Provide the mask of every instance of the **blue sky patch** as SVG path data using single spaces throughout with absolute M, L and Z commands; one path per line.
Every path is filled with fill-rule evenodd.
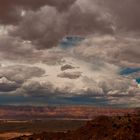
M 140 68 L 123 68 L 120 72 L 121 75 L 128 75 L 133 73 L 140 72 Z
M 136 81 L 139 85 L 140 83 L 140 78 L 137 78 Z
M 69 36 L 64 38 L 63 37 L 62 41 L 61 41 L 59 46 L 65 49 L 67 49 L 67 48 L 75 46 L 79 43 L 85 39 L 83 37 L 73 36 Z

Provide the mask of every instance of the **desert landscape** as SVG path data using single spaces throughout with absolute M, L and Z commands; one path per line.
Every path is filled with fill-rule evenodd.
M 75 120 L 57 120 L 34 122 L 35 123 L 27 122 L 18 122 L 18 125 L 16 122 L 12 122 L 12 126 L 8 121 L 2 124 L 5 129 L 5 132 L 1 127 L 0 134 L 0 140 L 127 140 L 140 140 L 140 114 L 124 114 L 126 115 L 118 116 L 100 116 L 96 117 L 92 120 L 85 121 Z M 6 131 L 6 129 L 9 125 L 9 130 L 7 129 Z
M 114 116 L 116 117 L 101 116 L 96 118 L 92 121 L 87 122 L 87 124 L 73 131 L 61 132 L 46 132 L 30 135 L 32 136 L 23 136 L 11 139 L 12 140 L 140 140 L 140 116 L 138 115 L 132 116 L 134 115 L 128 115 L 126 116 Z
M 26 106 L 20 107 L 22 106 L 0 106 L 0 118 L 2 118 L 0 121 L 0 140 L 31 140 L 29 139 L 36 140 L 87 140 L 91 139 L 92 140 L 96 140 L 98 136 L 100 140 L 104 140 L 104 135 L 107 135 L 105 140 L 110 140 L 118 134 L 123 138 L 119 140 L 125 140 L 126 134 L 123 135 L 120 133 L 125 131 L 127 134 L 132 129 L 135 136 L 135 128 L 139 133 L 139 125 L 140 127 L 139 121 L 140 117 L 139 108 L 128 109 L 104 107 L 105 108 L 86 106 L 48 106 L 44 107 Z M 104 128 L 107 134 L 103 134 L 101 138 L 98 134 L 100 130 L 101 134 Z M 136 137 L 140 136 L 136 134 Z M 111 136 L 109 135 L 111 131 Z M 128 129 L 130 126 L 130 130 Z

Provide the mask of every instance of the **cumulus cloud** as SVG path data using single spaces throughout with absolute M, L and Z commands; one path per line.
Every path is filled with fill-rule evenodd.
M 107 96 L 116 97 L 132 97 L 139 94 L 140 90 L 136 82 L 135 81 L 128 78 L 124 78 L 117 76 L 111 77 L 109 78 L 106 74 L 106 78 L 105 75 L 103 80 L 103 76 L 99 77 L 98 79 L 94 79 L 94 77 L 91 78 L 87 76 L 83 77 L 80 78 L 82 79 L 72 78 L 66 77 L 66 80 L 62 80 L 62 82 L 63 83 L 58 84 L 53 81 L 52 82 L 48 76 L 45 78 L 40 78 L 28 80 L 25 82 L 24 83 L 21 88 L 22 92 L 23 95 L 34 96 L 38 97 L 38 96 L 42 97 L 46 97 L 53 98 L 53 96 L 58 97 L 73 97 L 78 96 L 97 97 L 109 97 Z M 57 81 L 61 82 L 61 80 L 58 80 L 60 79 L 56 77 L 56 81 Z
M 69 69 L 73 69 L 76 68 L 68 64 L 65 65 L 61 66 L 61 70 L 64 71 Z
M 101 13 L 99 8 L 96 8 L 96 10 L 92 11 L 89 10 L 81 7 L 80 4 L 75 2 L 71 7 L 64 12 L 60 12 L 56 7 L 48 6 L 41 7 L 39 10 L 35 11 L 30 10 L 26 12 L 26 14 L 13 34 L 20 36 L 24 39 L 26 40 L 30 40 L 35 44 L 37 45 L 37 48 L 49 48 L 58 45 L 58 43 L 64 36 L 71 35 L 87 35 L 97 33 L 106 34 L 104 33 L 112 34 L 114 31 L 112 27 L 112 22 L 109 15 L 108 16 L 107 12 L 105 16 Z M 94 7 L 98 7 L 98 4 L 97 6 Z
M 42 62 L 47 64 L 54 65 L 58 63 L 60 63 L 64 60 L 62 59 L 64 55 L 64 53 L 62 56 L 63 51 L 61 49 L 49 50 L 41 51 L 43 50 L 36 50 L 34 45 L 29 41 L 25 41 L 17 37 L 16 38 L 8 35 L 0 35 L 0 59 L 2 60 L 17 61 L 15 62 L 31 63 Z
M 5 24 L 15 24 L 15 25 L 19 23 L 22 18 L 22 10 L 36 10 L 45 5 L 48 5 L 56 7 L 58 10 L 62 11 L 70 7 L 75 1 L 76 0 L 70 0 L 64 1 L 66 0 L 59 0 L 59 2 L 56 0 L 40 0 L 42 1 L 38 0 L 34 1 L 35 0 L 11 0 L 13 1 L 7 0 L 1 0 L 0 3 L 0 23 Z
M 48 96 L 56 95 L 56 94 L 53 87 L 52 83 L 46 82 L 42 82 L 31 80 L 29 80 L 23 84 L 22 87 L 23 93 L 25 93 L 25 95 L 38 97 L 41 96 L 50 97 Z
M 61 73 L 57 76 L 63 78 L 76 79 L 80 77 L 81 76 L 81 72 L 70 72 L 72 73 L 68 72 L 65 72 Z
M 21 92 L 21 94 L 23 94 L 23 90 L 20 90 L 23 88 L 21 88 L 24 83 L 28 80 L 33 78 L 34 77 L 39 77 L 43 75 L 44 73 L 45 75 L 45 71 L 40 68 L 36 67 L 32 67 L 24 65 L 14 65 L 12 66 L 2 66 L 0 69 L 0 78 L 1 76 L 0 83 L 0 92 L 12 92 L 14 93 Z
M 28 79 L 32 78 L 33 77 L 38 77 L 44 74 L 45 73 L 44 70 L 41 69 L 37 67 L 32 67 L 24 65 L 15 65 L 11 66 L 5 66 L 0 68 L 0 77 L 5 77 L 12 81 L 16 81 L 15 82 L 20 84 L 21 83 L 22 83 Z
M 105 18 L 109 16 L 113 22 L 115 27 L 122 30 L 133 31 L 138 31 L 140 28 L 139 14 L 140 10 L 139 11 L 140 2 L 137 0 L 128 0 L 120 1 L 122 0 L 117 1 L 113 0 L 105 0 L 107 1 L 99 0 L 58 0 L 60 1 L 54 0 L 41 0 L 43 1 L 38 0 L 34 1 L 35 0 L 13 0 L 12 2 L 9 0 L 4 0 L 6 1 L 1 0 L 0 3 L 0 23 L 5 24 L 13 24 L 17 25 L 23 18 L 22 15 L 22 11 L 29 11 L 27 10 L 35 11 L 39 10 L 42 7 L 46 5 L 54 7 L 60 12 L 63 13 L 65 10 L 65 12 L 72 7 L 76 5 L 78 9 L 79 13 L 80 17 L 81 16 L 86 12 L 94 13 L 98 12 L 103 13 L 101 16 Z M 79 15 L 78 14 L 74 9 L 75 15 Z M 83 13 L 79 12 L 79 7 L 80 9 Z M 76 19 L 76 17 L 74 18 L 78 21 L 80 18 Z M 98 21 L 102 18 L 98 17 Z M 98 26 L 99 25 L 93 24 L 94 25 Z M 91 16 L 89 14 L 89 16 L 87 18 Z M 82 19 L 83 18 L 82 16 L 81 21 Z
M 19 84 L 14 81 L 11 81 L 6 78 L 7 77 L 2 77 L 0 80 L 0 92 L 7 92 L 16 90 L 19 86 Z
M 31 61 L 34 60 L 31 58 L 33 58 L 37 55 L 39 55 L 39 52 L 37 52 L 33 49 L 33 45 L 31 43 L 27 42 L 25 42 L 19 38 L 15 38 L 11 36 L 5 35 L 0 35 L 0 55 L 1 59 L 15 60 L 24 61 L 24 58 L 26 58 Z
M 139 10 L 140 2 L 140 1 L 136 0 L 128 0 L 120 1 L 122 0 L 117 1 L 113 0 L 106 0 L 108 1 L 103 1 L 103 4 L 107 6 L 107 7 L 114 17 L 115 23 L 118 28 L 119 29 L 127 31 L 135 32 L 139 32 L 140 28 L 140 21 L 138 17 L 139 17 L 140 9 Z
M 120 75 L 120 71 L 124 68 L 140 68 L 140 47 L 139 31 L 140 27 L 138 18 L 139 8 L 139 2 L 136 0 L 133 1 L 129 0 L 120 1 L 110 0 L 103 1 L 99 0 L 46 0 L 34 0 L 14 0 L 11 2 L 10 0 L 0 1 L 0 58 L 1 62 L 0 69 L 0 92 L 18 94 L 34 97 L 46 97 L 47 99 L 68 98 L 76 99 L 82 97 L 93 99 L 100 98 L 106 99 L 110 104 L 116 103 L 117 98 L 122 99 L 120 103 L 125 102 L 124 99 L 131 98 L 134 102 L 135 97 L 139 97 L 140 89 L 135 79 L 139 78 L 140 74 L 138 72 L 130 75 Z M 69 36 L 80 36 L 82 39 L 75 44 L 74 40 L 71 38 L 72 42 L 69 47 L 61 46 L 61 39 L 67 41 Z
M 132 78 L 119 75 L 118 71 L 118 67 L 112 64 L 107 64 L 103 63 L 102 65 L 97 65 L 93 63 L 86 62 L 82 60 L 74 59 L 75 60 L 71 59 L 67 59 L 66 58 L 65 63 L 71 63 L 71 64 L 76 66 L 75 69 L 69 69 L 65 72 L 62 73 L 59 65 L 52 66 L 42 65 L 38 65 L 38 67 L 43 67 L 46 72 L 47 76 L 41 76 L 32 78 L 31 80 L 29 79 L 24 82 L 21 88 L 24 92 L 20 92 L 23 94 L 26 93 L 26 95 L 33 96 L 48 97 L 48 96 L 53 98 L 52 94 L 56 96 L 54 97 L 66 97 L 73 96 L 73 97 L 78 95 L 80 96 L 97 97 L 110 96 L 114 97 L 129 96 L 133 96 L 139 92 L 139 88 L 138 85 L 134 79 Z M 76 71 L 78 70 L 79 72 Z
M 19 93 L 33 97 L 46 97 L 53 98 L 53 96 L 58 97 L 74 97 L 78 96 L 97 97 L 104 97 L 108 96 L 115 97 L 126 97 L 130 96 L 131 97 L 139 93 L 139 88 L 137 84 L 134 79 L 134 76 L 128 77 L 123 76 L 119 75 L 121 67 L 135 66 L 139 64 L 139 59 L 137 63 L 134 53 L 134 59 L 131 54 L 131 62 L 128 55 L 124 53 L 124 50 L 131 50 L 131 44 L 137 48 L 137 46 L 139 43 L 139 39 L 135 39 L 131 37 L 123 37 L 103 35 L 103 36 L 99 35 L 97 36 L 93 36 L 82 41 L 78 46 L 67 49 L 69 50 L 64 50 L 58 47 L 45 50 L 37 50 L 36 49 L 31 47 L 31 51 L 27 51 L 31 56 L 33 55 L 35 50 L 36 50 L 36 63 L 31 68 L 31 64 L 26 64 L 29 56 L 25 59 L 24 65 L 21 65 L 5 66 L 2 65 L 0 69 L 0 76 L 5 77 L 9 80 L 19 84 L 15 89 L 15 94 Z M 10 44 L 13 40 L 13 38 L 6 45 L 6 41 L 2 40 L 1 43 L 1 50 L 4 52 L 1 54 L 5 55 L 8 49 L 10 49 Z M 14 44 L 21 41 L 17 41 L 13 42 L 15 49 L 19 47 L 19 52 L 22 52 L 22 49 L 21 44 L 19 42 L 20 46 Z M 19 53 L 15 52 L 13 47 L 10 53 L 14 53 L 11 56 L 17 55 Z M 13 62 L 19 63 L 22 60 Z M 123 55 L 125 56 L 125 60 L 123 60 Z M 2 48 L 2 46 L 8 46 L 6 47 Z M 35 58 L 31 57 L 31 60 Z M 23 55 L 21 54 L 24 58 L 24 52 Z
M 135 67 L 133 66 L 139 67 L 140 60 L 139 57 L 140 56 L 139 47 L 140 42 L 139 38 L 137 38 L 126 36 L 121 35 L 111 36 L 106 35 L 104 36 L 94 36 L 90 38 L 85 40 L 82 44 L 72 50 L 74 54 L 82 58 L 83 58 L 88 61 L 95 62 L 93 63 L 99 62 L 99 59 L 102 63 L 102 61 L 106 61 L 110 63 L 115 64 L 119 66 L 130 67 Z
M 34 43 L 40 47 L 42 47 L 39 45 L 44 45 L 44 47 L 49 48 L 55 45 L 60 41 L 58 40 L 64 36 L 63 30 L 65 30 L 61 28 L 63 28 L 63 15 L 60 14 L 55 7 L 46 6 L 44 7 L 43 7 L 38 11 L 37 12 L 31 11 L 28 12 L 18 28 L 16 32 L 20 36 L 24 39 L 33 41 L 33 43 Z

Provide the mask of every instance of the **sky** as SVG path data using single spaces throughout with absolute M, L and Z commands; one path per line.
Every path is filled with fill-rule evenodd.
M 101 106 L 124 107 L 140 107 L 140 24 L 139 16 L 140 12 L 140 0 L 65 0 L 0 0 L 0 105 L 33 105 L 37 106 L 52 105 L 90 105 Z

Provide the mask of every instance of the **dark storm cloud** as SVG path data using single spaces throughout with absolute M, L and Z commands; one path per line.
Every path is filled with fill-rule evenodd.
M 20 36 L 24 39 L 26 40 L 30 40 L 38 47 L 43 47 L 41 46 L 48 48 L 52 47 L 53 45 L 57 45 L 59 41 L 60 38 L 63 38 L 64 33 L 63 24 L 64 23 L 63 18 L 62 18 L 60 13 L 56 10 L 56 8 L 48 6 L 46 6 L 35 12 L 33 11 L 29 11 L 26 15 L 22 22 L 21 22 L 19 26 L 15 32 L 15 35 Z
M 9 0 L 0 0 L 0 23 L 5 24 L 17 24 L 21 19 L 21 11 L 22 9 L 29 10 L 36 10 L 45 5 L 48 5 L 56 7 L 59 11 L 62 11 L 69 8 L 69 6 L 70 6 L 76 1 L 74 0 L 58 0 L 60 1 L 56 0 L 11 0 L 13 1 Z
M 97 8 L 97 10 L 91 11 L 85 8 L 80 7 L 78 4 L 73 4 L 67 11 L 63 12 L 58 11 L 55 7 L 49 6 L 45 6 L 41 8 L 37 11 L 28 11 L 18 27 L 17 28 L 13 33 L 14 35 L 22 37 L 25 40 L 31 40 L 39 49 L 42 48 L 49 48 L 58 45 L 59 41 L 61 41 L 63 37 L 67 36 L 68 35 L 79 35 L 84 36 L 96 33 L 105 34 L 112 34 L 114 31 L 112 27 L 112 22 L 108 16 L 107 17 L 107 13 L 102 13 L 101 14 L 100 9 Z
M 68 64 L 65 65 L 61 66 L 61 71 L 64 71 L 70 69 L 74 69 L 76 68 Z
M 110 34 L 114 33 L 118 28 L 118 30 L 133 31 L 138 31 L 140 28 L 140 22 L 139 17 L 140 9 L 139 11 L 140 2 L 137 0 L 126 0 L 122 1 L 108 0 L 104 1 L 98 0 L 59 0 L 61 1 L 53 0 L 41 0 L 43 1 L 37 0 L 36 1 L 30 0 L 13 0 L 12 2 L 9 0 L 4 0 L 6 1 L 0 0 L 0 22 L 4 24 L 11 24 L 15 23 L 19 20 L 19 24 L 16 24 L 17 29 L 12 34 L 20 37 L 26 40 L 31 40 L 35 45 L 36 43 L 37 48 L 49 48 L 58 45 L 59 41 L 61 41 L 64 36 L 71 35 L 78 35 L 85 36 L 98 33 L 101 34 Z M 21 14 L 22 8 L 26 13 L 22 18 Z
M 115 20 L 115 24 L 117 25 L 119 29 L 121 28 L 122 30 L 131 31 L 139 31 L 140 29 L 140 21 L 139 17 L 140 13 L 140 1 L 138 0 L 116 0 L 118 1 L 114 0 L 104 0 L 103 4 L 108 7 L 108 10 L 109 8 L 111 14 L 113 15 Z
M 14 37 L 7 35 L 0 35 L 0 59 L 3 60 L 7 60 L 19 62 L 32 63 L 42 62 L 49 65 L 54 65 L 60 63 L 62 63 L 63 60 L 62 59 L 64 55 L 63 56 L 63 52 L 59 51 L 56 50 L 56 51 L 52 49 L 53 50 L 36 50 L 34 45 L 30 42 L 26 41 L 24 41 L 18 37 Z
M 81 4 L 77 5 L 74 5 L 70 10 L 68 16 L 67 22 L 67 26 L 66 30 L 68 31 L 68 34 L 72 34 L 85 35 L 96 33 L 100 33 L 104 34 L 105 33 L 109 33 L 109 34 L 113 33 L 112 24 L 112 23 L 108 17 L 105 18 L 104 15 L 105 17 L 107 13 L 100 13 L 99 9 L 98 8 L 94 11 L 91 11 L 86 8 L 78 6 Z M 94 6 L 93 9 L 95 8 Z

